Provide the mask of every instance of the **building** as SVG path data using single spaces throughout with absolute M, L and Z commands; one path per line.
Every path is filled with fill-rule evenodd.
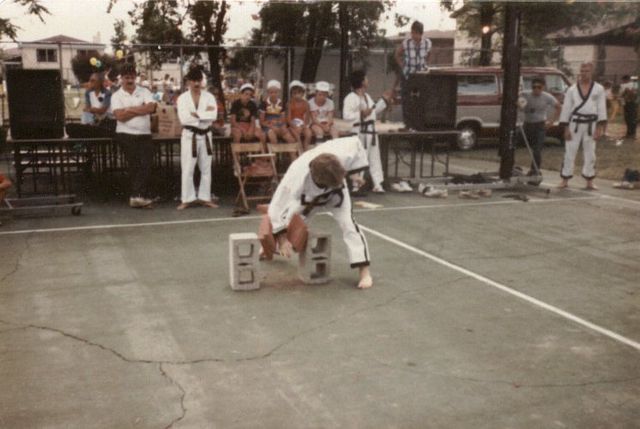
M 599 79 L 606 79 L 618 82 L 623 75 L 633 75 L 638 73 L 640 64 L 638 54 L 635 49 L 635 37 L 640 31 L 635 16 L 622 20 L 610 20 L 585 28 L 574 27 L 550 34 L 546 37 L 551 40 L 563 50 L 563 60 L 567 71 L 577 77 L 580 65 L 585 61 L 592 61 L 595 66 L 595 76 Z
M 71 61 L 77 54 L 102 55 L 105 50 L 105 45 L 98 42 L 89 42 L 63 35 L 59 35 L 47 38 L 30 42 L 21 42 L 17 44 L 21 54 L 22 66 L 25 69 L 62 69 L 62 79 L 69 84 L 78 84 L 77 80 L 73 73 L 71 66 Z

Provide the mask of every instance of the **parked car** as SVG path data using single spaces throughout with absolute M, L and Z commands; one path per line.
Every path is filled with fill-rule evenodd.
M 497 135 L 500 124 L 500 117 L 503 92 L 503 70 L 499 67 L 450 67 L 432 68 L 426 73 L 435 74 L 453 74 L 457 76 L 458 84 L 458 90 L 456 126 L 461 133 L 458 139 L 458 147 L 463 150 L 468 150 L 477 146 L 479 138 Z M 552 94 L 562 103 L 565 91 L 570 84 L 568 78 L 560 71 L 554 68 L 544 67 L 521 67 L 521 89 L 530 91 L 532 79 L 537 76 L 544 77 L 546 84 L 546 91 Z M 547 132 L 551 136 L 562 139 L 562 132 L 557 123 Z

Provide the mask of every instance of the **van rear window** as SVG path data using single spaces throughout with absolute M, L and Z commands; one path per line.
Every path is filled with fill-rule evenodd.
M 498 93 L 497 83 L 494 75 L 463 75 L 458 77 L 458 95 L 492 95 Z

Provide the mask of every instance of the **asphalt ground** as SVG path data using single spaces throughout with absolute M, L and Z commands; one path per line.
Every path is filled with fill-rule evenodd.
M 502 198 L 507 191 L 497 191 L 489 198 L 462 201 L 453 193 L 446 199 L 426 199 L 415 193 L 367 197 L 384 208 L 356 210 L 355 217 L 365 231 L 371 248 L 374 288 L 356 290 L 357 273 L 348 268 L 346 250 L 332 218 L 322 215 L 312 219 L 312 228 L 333 233 L 332 281 L 324 285 L 304 285 L 297 279 L 295 259 L 261 263 L 262 288 L 254 292 L 233 292 L 228 285 L 228 234 L 257 230 L 258 216 L 231 218 L 230 201 L 219 210 L 195 209 L 177 212 L 173 203 L 160 204 L 155 210 L 131 210 L 121 203 L 89 203 L 78 218 L 67 214 L 5 221 L 0 233 L 0 428 L 636 428 L 640 426 L 640 227 L 640 193 L 610 189 L 609 182 L 600 182 L 600 192 L 584 192 L 576 179 L 571 190 L 528 191 L 529 203 Z

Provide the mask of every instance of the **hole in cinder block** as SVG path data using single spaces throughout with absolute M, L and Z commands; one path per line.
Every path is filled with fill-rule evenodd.
M 237 245 L 237 255 L 240 257 L 245 258 L 250 257 L 253 255 L 254 249 L 254 245 L 250 243 L 241 243 Z
M 254 281 L 254 271 L 251 269 L 244 269 L 240 268 L 238 271 L 238 282 L 241 284 L 249 283 L 253 283 Z
M 311 241 L 311 243 L 310 248 L 312 253 L 322 253 L 326 252 L 329 245 L 329 238 L 327 237 L 314 237 Z
M 311 277 L 312 279 L 323 278 L 327 276 L 327 270 L 328 266 L 327 263 L 323 262 L 324 263 L 316 263 L 315 265 L 315 269 L 313 273 L 311 273 Z

